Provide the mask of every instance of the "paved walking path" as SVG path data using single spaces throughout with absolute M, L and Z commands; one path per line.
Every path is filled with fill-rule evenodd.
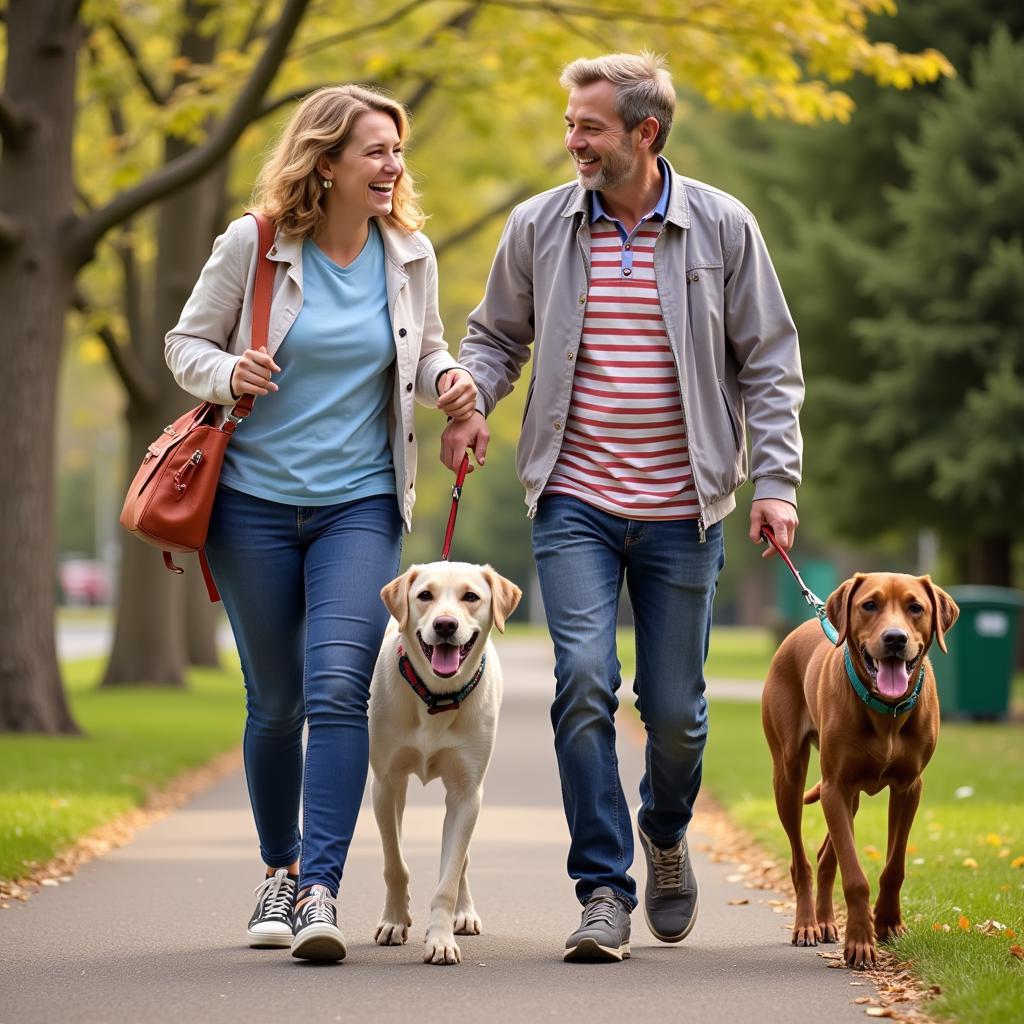
M 439 860 L 442 795 L 439 782 L 424 790 L 412 783 L 404 843 L 412 872 L 413 938 L 405 948 L 379 948 L 371 941 L 383 894 L 379 840 L 368 803 L 364 803 L 343 884 L 341 922 L 349 942 L 349 957 L 341 966 L 295 962 L 286 951 L 250 951 L 243 943 L 253 887 L 259 880 L 254 833 L 240 772 L 137 837 L 134 843 L 82 868 L 74 880 L 0 914 L 0 1024 L 164 1022 L 407 1021 L 425 1024 L 469 1020 L 495 1024 L 556 1020 L 620 1024 L 624 1021 L 769 1022 L 832 1024 L 865 1020 L 852 998 L 873 991 L 847 970 L 830 970 L 814 950 L 790 947 L 784 917 L 758 901 L 771 896 L 725 881 L 734 868 L 693 857 L 702 888 L 700 919 L 692 935 L 678 947 L 659 944 L 649 934 L 639 911 L 633 918 L 632 959 L 616 965 L 567 965 L 560 961 L 561 946 L 580 914 L 563 867 L 567 846 L 547 711 L 552 675 L 546 644 L 500 643 L 506 674 L 505 707 L 472 854 L 471 882 L 486 934 L 460 938 L 464 961 L 456 967 L 422 965 L 419 945 Z M 635 794 L 643 757 L 633 731 L 622 731 L 619 756 L 627 793 Z M 750 897 L 748 906 L 728 906 L 728 899 Z M 698 819 L 692 839 L 700 844 Z

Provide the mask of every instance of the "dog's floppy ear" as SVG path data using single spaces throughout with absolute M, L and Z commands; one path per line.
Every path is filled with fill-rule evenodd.
M 493 622 L 498 631 L 504 633 L 505 619 L 513 612 L 520 602 L 522 595 L 520 588 L 496 572 L 490 565 L 483 567 L 483 571 L 492 595 L 492 614 Z
M 944 634 L 952 627 L 959 615 L 959 607 L 948 594 L 932 582 L 930 576 L 926 575 L 918 578 L 928 593 L 932 608 L 933 628 L 934 636 L 942 653 L 947 652 Z
M 854 594 L 866 577 L 864 573 L 856 573 L 852 578 L 845 581 L 829 596 L 826 602 L 826 612 L 829 619 L 838 632 L 837 647 L 845 641 L 849 629 L 850 611 Z
M 380 595 L 390 614 L 397 620 L 399 631 L 404 631 L 408 621 L 408 598 L 411 584 L 419 566 L 412 566 L 405 572 L 389 583 L 381 590 Z

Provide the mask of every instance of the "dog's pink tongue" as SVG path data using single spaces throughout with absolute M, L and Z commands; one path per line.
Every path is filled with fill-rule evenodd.
M 431 660 L 431 667 L 436 674 L 443 676 L 453 675 L 459 668 L 459 646 L 434 644 Z
M 885 659 L 879 662 L 876 683 L 880 693 L 887 697 L 894 698 L 900 696 L 906 691 L 909 679 L 909 674 L 905 662 L 900 659 Z

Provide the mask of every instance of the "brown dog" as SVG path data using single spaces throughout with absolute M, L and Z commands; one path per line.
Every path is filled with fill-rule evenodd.
M 934 752 L 939 728 L 939 707 L 932 668 L 925 654 L 933 639 L 945 651 L 944 635 L 960 613 L 954 601 L 928 578 L 889 573 L 857 574 L 829 596 L 825 610 L 840 634 L 836 647 L 826 638 L 818 621 L 808 621 L 787 636 L 772 660 L 762 695 L 762 721 L 773 759 L 773 785 L 779 817 L 792 845 L 792 873 L 797 902 L 792 944 L 807 946 L 839 940 L 831 894 L 838 862 L 847 908 L 844 955 L 849 966 L 864 967 L 876 963 L 876 943 L 903 933 L 899 896 L 904 876 L 907 839 L 920 800 L 923 770 Z M 881 875 L 873 919 L 869 899 L 869 884 L 857 858 L 853 825 L 861 791 L 873 795 L 890 786 L 887 861 Z M 828 832 L 818 852 L 817 899 L 801 833 L 802 805 L 821 799 Z M 821 782 L 804 795 L 811 743 L 820 749 Z M 848 675 L 844 647 L 848 648 L 851 664 L 871 702 L 859 697 Z M 910 710 L 900 707 L 912 697 L 920 679 L 919 697 Z

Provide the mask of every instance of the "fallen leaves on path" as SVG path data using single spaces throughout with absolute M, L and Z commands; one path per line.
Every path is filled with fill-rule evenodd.
M 51 887 L 70 882 L 78 868 L 113 849 L 130 843 L 136 833 L 158 821 L 238 768 L 241 758 L 240 750 L 236 749 L 218 756 L 204 766 L 179 776 L 163 788 L 150 794 L 144 804 L 99 827 L 77 841 L 74 845 L 43 865 L 31 864 L 27 876 L 14 880 L 0 879 L 0 909 L 9 909 L 12 901 L 25 903 L 43 887 Z
M 763 890 L 773 896 L 762 901 L 779 914 L 795 909 L 795 897 L 787 863 L 777 861 L 737 826 L 711 797 L 702 791 L 698 799 L 694 830 L 711 841 L 695 844 L 711 861 L 732 866 L 729 878 L 749 889 Z M 877 995 L 862 997 L 873 1001 L 865 1007 L 885 1011 L 870 1015 L 891 1019 L 901 1024 L 934 1024 L 926 1011 L 927 1002 L 941 992 L 937 986 L 925 987 L 912 973 L 909 966 L 883 947 L 878 949 L 878 965 L 873 969 L 856 972 L 857 978 L 850 984 L 858 988 L 869 982 L 877 991 Z M 815 951 L 832 969 L 847 969 L 842 952 Z M 837 908 L 842 926 L 842 904 Z

